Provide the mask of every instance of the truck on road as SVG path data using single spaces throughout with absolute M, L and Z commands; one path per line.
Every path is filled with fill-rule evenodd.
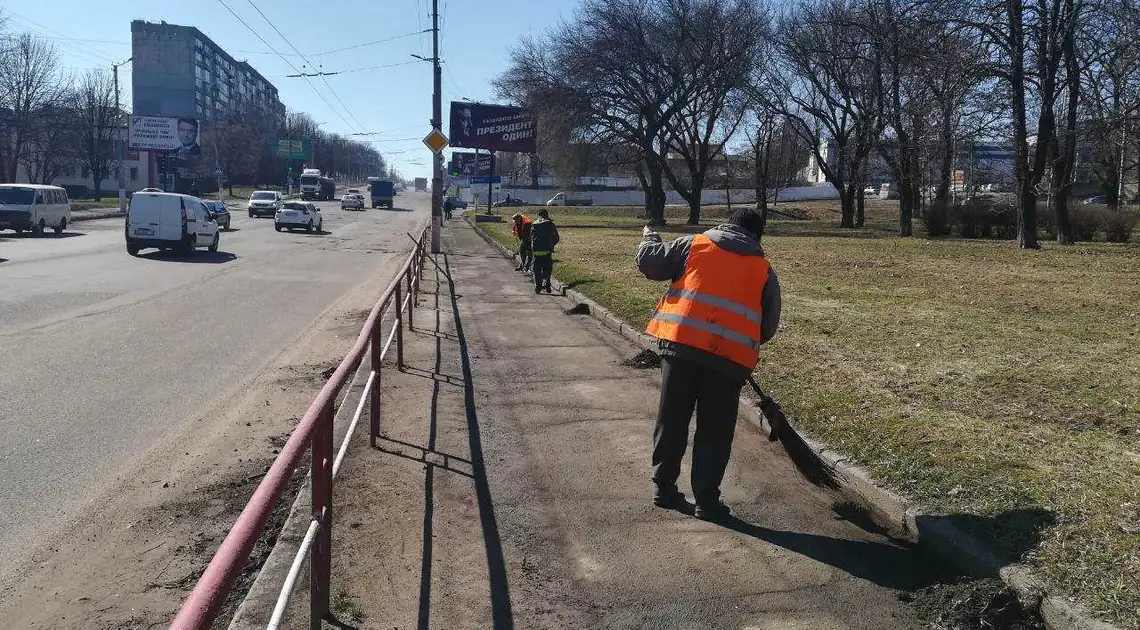
M 427 178 L 419 177 L 414 179 L 415 192 L 427 192 Z
M 300 178 L 300 185 L 301 195 L 303 200 L 316 200 L 331 201 L 335 199 L 335 182 L 330 178 L 323 176 L 319 169 L 304 169 Z
M 545 206 L 588 206 L 593 205 L 593 200 L 590 196 L 571 193 L 560 192 L 546 202 Z
M 370 179 L 369 183 L 371 202 L 371 207 L 374 209 L 380 206 L 384 206 L 390 209 L 393 208 L 395 192 L 395 184 L 391 181 L 375 179 Z

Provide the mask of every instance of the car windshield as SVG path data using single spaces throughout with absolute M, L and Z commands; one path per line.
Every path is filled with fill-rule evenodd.
M 304 210 L 308 208 L 305 204 L 297 203 L 286 203 L 283 207 L 287 209 L 300 210 Z
M 254 192 L 251 197 L 252 200 L 275 200 L 276 194 L 272 192 Z
M 30 204 L 33 202 L 35 191 L 29 188 L 0 188 L 0 203 L 7 204 Z

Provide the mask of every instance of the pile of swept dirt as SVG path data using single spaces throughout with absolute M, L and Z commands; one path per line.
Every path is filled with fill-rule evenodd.
M 661 367 L 661 358 L 657 353 L 650 350 L 643 350 L 632 358 L 622 361 L 621 365 L 638 369 L 652 369 Z
M 1013 589 L 997 579 L 983 579 L 950 584 L 940 584 L 924 588 L 915 594 L 915 607 L 934 630 L 1045 630 L 1046 626 L 1037 612 L 1029 610 L 1021 603 Z

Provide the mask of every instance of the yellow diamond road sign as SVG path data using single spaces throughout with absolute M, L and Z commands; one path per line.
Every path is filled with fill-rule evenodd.
M 423 142 L 432 152 L 437 154 L 447 147 L 449 142 L 447 137 L 437 129 L 433 129 L 423 140 Z

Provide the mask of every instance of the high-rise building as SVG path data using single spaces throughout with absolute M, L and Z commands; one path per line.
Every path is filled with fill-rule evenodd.
M 195 27 L 135 20 L 131 23 L 133 60 L 132 73 L 133 110 L 134 115 L 196 118 L 207 124 L 216 117 L 253 107 L 279 127 L 284 123 L 285 109 L 279 98 L 277 89 L 247 62 L 236 60 Z

